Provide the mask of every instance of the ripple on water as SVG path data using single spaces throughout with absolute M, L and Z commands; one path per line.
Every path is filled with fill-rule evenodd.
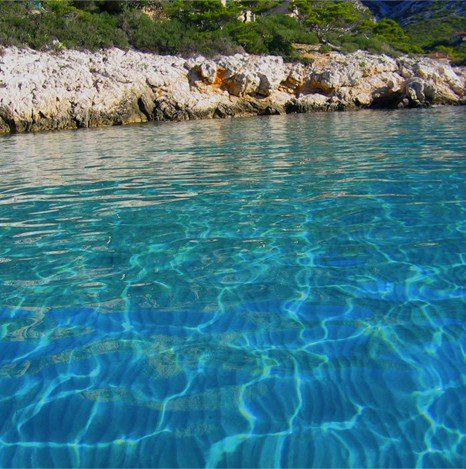
M 435 109 L 398 112 L 364 112 L 138 126 L 6 137 L 2 138 L 0 200 L 0 465 L 8 467 L 464 467 L 465 451 L 464 313 L 465 309 L 465 112 L 461 109 Z

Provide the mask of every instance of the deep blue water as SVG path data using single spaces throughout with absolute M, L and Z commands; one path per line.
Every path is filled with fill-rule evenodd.
M 0 140 L 0 467 L 323 467 L 466 467 L 465 315 L 466 311 L 466 111 L 460 107 L 424 110 L 326 114 L 149 125 L 5 137 Z

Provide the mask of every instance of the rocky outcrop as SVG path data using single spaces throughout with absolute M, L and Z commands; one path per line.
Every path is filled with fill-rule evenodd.
M 294 112 L 323 111 L 375 107 L 427 106 L 433 104 L 463 104 L 465 100 L 465 77 L 463 69 L 452 69 L 448 64 L 427 58 L 394 58 L 372 55 L 360 51 L 346 56 L 338 53 L 314 54 L 313 64 L 305 66 L 299 63 L 285 63 L 281 57 L 265 56 L 237 55 L 210 60 L 200 57 L 189 59 L 113 49 L 105 50 L 95 53 L 68 50 L 52 53 L 12 48 L 6 48 L 0 58 L 0 133 L 19 132 L 114 125 L 159 120 L 180 120 Z

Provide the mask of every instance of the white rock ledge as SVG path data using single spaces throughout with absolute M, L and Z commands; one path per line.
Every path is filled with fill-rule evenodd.
M 0 133 L 21 132 L 114 125 L 159 120 L 181 120 L 295 112 L 326 111 L 373 107 L 388 108 L 426 106 L 433 104 L 465 104 L 465 68 L 453 68 L 446 63 L 426 58 L 392 58 L 382 55 L 373 55 L 360 51 L 347 55 L 336 53 L 316 54 L 312 65 L 284 62 L 281 57 L 240 54 L 211 60 L 203 57 L 188 59 L 171 56 L 162 56 L 130 50 L 109 49 L 93 53 L 73 50 L 66 50 L 54 53 L 9 47 L 3 50 L 0 59 Z

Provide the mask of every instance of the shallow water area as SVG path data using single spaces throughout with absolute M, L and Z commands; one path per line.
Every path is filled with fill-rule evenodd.
M 173 123 L 9 136 L 0 140 L 0 467 L 464 467 L 466 420 L 465 337 L 466 289 L 466 112 L 464 108 L 435 108 L 423 110 L 354 112 Z

